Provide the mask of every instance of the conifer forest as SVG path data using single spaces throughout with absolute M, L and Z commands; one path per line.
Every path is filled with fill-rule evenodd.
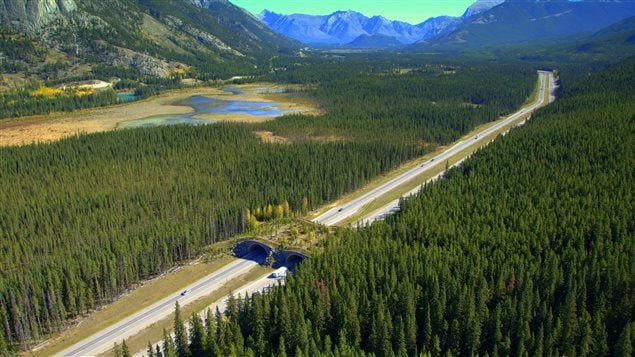
M 157 303 L 174 297 L 159 317 L 114 344 L 104 355 L 131 356 L 139 352 L 139 336 L 152 336 L 144 355 L 150 357 L 249 356 L 329 357 L 478 356 L 635 356 L 635 56 L 633 16 L 603 29 L 576 33 L 570 28 L 594 17 L 599 27 L 603 16 L 618 19 L 617 1 L 478 1 L 460 17 L 439 17 L 419 25 L 391 22 L 394 32 L 401 26 L 430 32 L 425 39 L 407 44 L 386 35 L 362 35 L 356 43 L 390 43 L 390 48 L 350 48 L 344 43 L 305 44 L 270 28 L 265 19 L 285 15 L 267 12 L 257 16 L 227 0 L 84 0 L 32 1 L 6 0 L 0 2 L 0 356 L 48 355 L 86 342 L 77 329 L 91 337 Z M 197 308 L 216 294 L 198 295 L 189 288 L 234 262 L 247 262 L 236 247 L 246 238 L 274 251 L 216 287 L 226 309 Z M 121 318 L 90 319 L 167 276 L 186 277 L 122 309 Z M 241 294 L 227 293 L 255 282 L 265 271 L 282 283 Z M 364 194 L 371 199 L 334 224 L 317 217 L 349 208 Z M 507 20 L 531 32 L 533 23 L 542 24 L 534 43 L 506 25 Z M 378 195 L 372 191 L 421 167 L 419 173 Z M 299 262 L 279 266 L 275 256 L 290 251 Z M 394 206 L 369 222 L 364 219 L 392 202 Z M 340 21 L 354 12 L 334 12 Z M 309 20 L 298 14 L 292 27 Z M 189 267 L 201 268 L 187 277 Z

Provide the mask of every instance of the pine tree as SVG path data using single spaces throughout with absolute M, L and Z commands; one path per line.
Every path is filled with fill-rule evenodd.
M 205 325 L 206 335 L 206 339 L 205 354 L 208 356 L 216 356 L 217 354 L 218 348 L 216 330 L 214 315 L 208 307 L 206 314 L 206 321 Z
M 216 334 L 215 339 L 217 346 L 217 355 L 221 355 L 226 354 L 230 349 L 230 342 L 228 341 L 227 330 L 227 323 L 224 321 L 223 316 L 218 307 L 217 306 L 215 314 L 215 324 Z
M 165 329 L 163 331 L 163 356 L 166 357 L 176 357 L 177 355 L 174 346 L 174 342 Z
M 286 351 L 285 341 L 284 336 L 281 336 L 279 342 L 277 351 L 276 356 L 279 357 L 285 357 L 287 356 Z
M 601 297 L 599 307 L 596 308 L 592 317 L 592 334 L 591 355 L 596 356 L 604 356 L 608 354 L 609 349 L 608 345 L 607 336 L 606 326 L 604 320 L 603 312 L 605 307 L 604 304 L 604 299 L 605 298 Z
M 406 336 L 404 331 L 405 327 L 401 317 L 399 317 L 397 323 L 395 327 L 397 333 L 396 340 L 396 355 L 399 357 L 407 357 L 408 355 L 406 340 Z
M 309 206 L 307 197 L 305 195 L 302 200 L 302 213 L 307 213 L 308 211 Z
M 180 305 L 179 305 L 178 300 L 175 304 L 174 330 L 174 341 L 176 352 L 179 357 L 189 357 L 189 347 L 187 342 L 187 338 L 186 331 L 183 321 L 181 317 Z
M 155 357 L 155 353 L 152 345 L 151 342 L 148 342 L 147 351 L 146 349 L 147 357 Z
M 273 218 L 282 218 L 284 215 L 284 208 L 282 207 L 283 206 L 279 204 L 275 206 L 273 213 Z
M 127 345 L 124 338 L 123 342 L 122 340 L 121 353 L 121 357 L 131 357 L 131 355 Z
M 115 342 L 113 346 L 112 352 L 115 357 L 121 357 L 121 349 L 119 345 Z
M 206 336 L 202 322 L 200 318 L 196 313 L 192 313 L 190 320 L 190 339 L 189 350 L 192 356 L 203 356 L 205 353 L 206 340 Z
M 283 216 L 287 217 L 291 216 L 291 211 L 289 203 L 286 199 L 282 204 L 283 210 Z
M 442 348 L 439 336 L 435 334 L 432 339 L 432 356 L 437 357 L 441 356 Z
M 273 207 L 271 204 L 267 204 L 263 211 L 264 211 L 264 214 L 265 220 L 268 220 L 272 218 L 273 216 Z
M 619 357 L 629 357 L 634 355 L 634 348 L 633 344 L 635 341 L 635 332 L 633 327 L 635 327 L 635 323 L 627 323 L 621 333 L 615 349 L 615 355 Z

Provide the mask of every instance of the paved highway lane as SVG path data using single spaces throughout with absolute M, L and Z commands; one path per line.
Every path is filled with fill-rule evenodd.
M 144 328 L 164 318 L 173 312 L 176 300 L 183 307 L 199 298 L 207 295 L 223 286 L 229 281 L 246 273 L 265 259 L 265 255 L 255 252 L 250 254 L 243 259 L 239 259 L 226 265 L 222 268 L 179 291 L 174 292 L 165 298 L 129 317 L 99 332 L 59 353 L 58 356 L 92 356 L 107 351 L 112 348 L 113 344 L 131 336 L 137 333 Z M 182 294 L 183 290 L 188 293 Z
M 326 225 L 334 225 L 357 213 L 363 207 L 385 194 L 403 184 L 428 171 L 441 165 L 445 165 L 446 160 L 466 149 L 476 145 L 484 145 L 488 139 L 487 136 L 498 131 L 524 116 L 530 113 L 541 106 L 551 102 L 553 82 L 552 75 L 550 72 L 539 71 L 540 87 L 535 101 L 505 119 L 500 121 L 470 138 L 458 142 L 447 150 L 424 163 L 381 185 L 351 201 L 335 207 L 314 219 L 314 222 Z M 395 210 L 395 202 L 398 210 L 398 200 L 393 202 L 372 213 L 373 220 L 384 216 Z M 368 218 L 362 221 L 368 221 Z M 548 92 L 550 96 L 546 96 Z

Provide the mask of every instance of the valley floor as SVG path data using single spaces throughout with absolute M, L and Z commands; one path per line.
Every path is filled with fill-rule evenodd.
M 186 114 L 194 111 L 191 107 L 176 104 L 194 95 L 201 95 L 223 100 L 255 101 L 262 102 L 276 102 L 281 110 L 292 110 L 307 113 L 318 113 L 316 106 L 306 100 L 298 101 L 290 93 L 275 93 L 286 88 L 278 84 L 255 84 L 231 86 L 242 90 L 241 94 L 233 94 L 218 88 L 203 87 L 177 90 L 172 91 L 141 101 L 101 108 L 88 109 L 69 113 L 56 113 L 4 120 L 0 121 L 0 146 L 17 146 L 38 143 L 51 142 L 82 133 L 91 133 L 107 131 L 116 129 L 120 123 L 156 115 Z M 199 119 L 208 119 L 245 122 L 254 122 L 274 119 L 274 117 L 256 116 L 241 114 L 226 114 L 222 115 L 201 115 Z

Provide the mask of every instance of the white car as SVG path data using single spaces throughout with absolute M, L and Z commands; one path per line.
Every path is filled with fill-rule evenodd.
M 180 295 L 183 296 L 187 295 L 190 291 L 191 290 L 187 289 L 183 291 L 183 293 L 182 291 Z
M 280 267 L 272 273 L 270 277 L 277 279 L 278 278 L 286 277 L 288 272 L 288 268 L 286 267 Z

